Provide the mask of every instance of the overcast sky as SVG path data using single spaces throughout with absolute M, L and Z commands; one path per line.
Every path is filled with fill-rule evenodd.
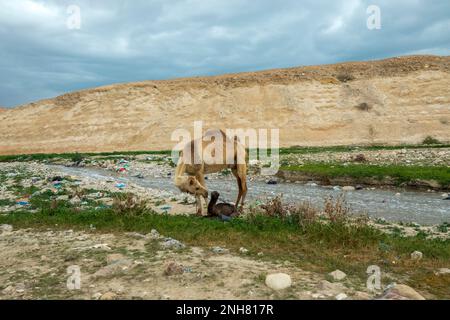
M 60 0 L 47 1 L 29 0 L 0 0 L 0 106 L 10 107 L 79 89 L 120 82 L 216 74 L 357 60 L 365 60 L 410 54 L 431 54 L 450 55 L 450 0 L 344 0 L 340 1 L 328 0 L 148 0 L 144 1 Z M 377 5 L 381 11 L 381 29 L 369 30 L 367 24 L 369 5 Z M 70 29 L 66 25 L 76 26 L 76 12 L 67 9 L 71 4 L 80 8 L 81 25 L 79 29 Z

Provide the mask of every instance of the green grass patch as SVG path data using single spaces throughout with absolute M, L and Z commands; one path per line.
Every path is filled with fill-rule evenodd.
M 41 161 L 59 159 L 68 159 L 74 161 L 79 161 L 86 157 L 96 156 L 104 160 L 122 156 L 132 156 L 145 154 L 164 155 L 171 155 L 171 150 L 161 150 L 159 151 L 123 151 L 101 152 L 97 153 L 93 152 L 77 153 L 79 152 L 69 153 L 53 153 L 47 154 L 43 153 L 35 154 L 9 155 L 0 155 L 0 162 L 11 162 L 16 161 L 20 162 L 31 161 Z M 450 144 L 446 143 L 440 143 L 436 140 L 431 141 L 427 139 L 427 142 L 433 142 L 433 144 L 427 145 L 397 145 L 393 146 L 379 145 L 351 146 L 338 146 L 316 147 L 296 146 L 285 148 L 280 148 L 279 151 L 280 155 L 287 154 L 301 154 L 327 152 L 340 152 L 382 150 L 414 149 L 433 148 L 450 148 Z M 267 150 L 267 154 L 271 155 L 271 150 Z M 247 149 L 247 153 L 251 150 Z
M 58 159 L 67 159 L 73 161 L 80 161 L 86 157 L 96 156 L 105 157 L 104 159 L 108 159 L 108 157 L 117 157 L 121 155 L 126 156 L 131 156 L 143 154 L 171 155 L 171 150 L 163 150 L 161 151 L 123 151 L 121 152 L 117 151 L 111 152 L 89 153 L 65 153 L 57 154 L 59 153 L 43 154 L 33 154 L 11 155 L 0 155 L 0 162 L 11 162 L 18 161 L 16 162 L 39 161 L 48 161 Z
M 329 164 L 311 163 L 300 166 L 282 166 L 280 170 L 296 171 L 314 175 L 320 177 L 326 178 L 349 177 L 357 179 L 360 178 L 375 178 L 381 180 L 386 177 L 394 178 L 400 184 L 404 182 L 409 182 L 415 180 L 434 180 L 438 182 L 443 186 L 447 186 L 450 185 L 450 167 L 418 166 L 409 166 L 389 165 L 385 166 L 356 164 L 345 165 L 337 164 Z
M 305 154 L 310 153 L 333 152 L 341 152 L 364 151 L 371 151 L 388 150 L 411 149 L 447 148 L 449 148 L 450 144 L 439 143 L 441 144 L 419 145 L 396 145 L 392 146 L 380 145 L 354 146 L 340 146 L 318 147 L 309 147 L 297 146 L 286 148 L 280 148 L 280 154 Z

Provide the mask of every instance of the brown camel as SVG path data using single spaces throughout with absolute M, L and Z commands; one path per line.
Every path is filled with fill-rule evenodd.
M 203 209 L 201 201 L 202 196 L 207 204 L 208 192 L 205 183 L 204 174 L 218 172 L 229 167 L 236 178 L 239 190 L 236 202 L 236 209 L 241 201 L 241 206 L 244 206 L 245 197 L 247 192 L 246 177 L 247 168 L 245 160 L 246 156 L 245 148 L 238 140 L 236 136 L 231 139 L 221 130 L 207 130 L 201 139 L 192 140 L 181 150 L 174 178 L 175 185 L 182 191 L 195 195 L 196 199 L 197 215 L 203 215 Z

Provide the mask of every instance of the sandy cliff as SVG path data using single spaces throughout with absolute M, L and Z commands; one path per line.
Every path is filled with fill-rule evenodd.
M 360 62 L 295 68 L 209 77 L 118 84 L 71 93 L 4 111 L 0 113 L 0 154 L 34 153 L 43 152 L 150 150 L 170 149 L 174 144 L 170 139 L 173 130 L 179 128 L 192 129 L 194 120 L 203 120 L 206 127 L 235 128 L 280 128 L 281 146 L 304 145 L 382 144 L 419 143 L 428 135 L 444 141 L 450 141 L 450 57 L 413 56 L 368 62 Z

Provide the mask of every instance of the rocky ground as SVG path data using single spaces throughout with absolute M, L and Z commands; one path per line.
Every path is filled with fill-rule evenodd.
M 263 250 L 257 255 L 251 255 L 243 248 L 237 253 L 231 253 L 225 248 L 210 248 L 188 247 L 174 239 L 164 237 L 155 230 L 146 235 L 137 233 L 111 234 L 104 234 L 93 231 L 56 231 L 52 230 L 40 231 L 31 229 L 13 230 L 11 226 L 2 224 L 0 234 L 0 299 L 7 299 L 210 299 L 371 299 L 375 298 L 398 299 L 423 299 L 423 297 L 408 286 L 387 286 L 385 292 L 368 290 L 365 283 L 348 276 L 339 270 L 323 275 L 302 270 L 290 262 L 276 261 L 268 261 L 264 256 Z M 79 270 L 79 288 L 75 283 L 72 276 L 77 275 L 71 270 Z M 443 274 L 450 270 L 442 270 Z
M 383 150 L 356 150 L 344 152 L 337 152 L 333 151 L 313 153 L 307 153 L 297 154 L 293 153 L 281 156 L 281 160 L 282 164 L 289 165 L 299 165 L 307 163 L 338 163 L 342 164 L 359 163 L 363 163 L 377 165 L 402 165 L 407 166 L 411 165 L 422 166 L 450 166 L 450 148 L 438 148 L 406 149 Z

